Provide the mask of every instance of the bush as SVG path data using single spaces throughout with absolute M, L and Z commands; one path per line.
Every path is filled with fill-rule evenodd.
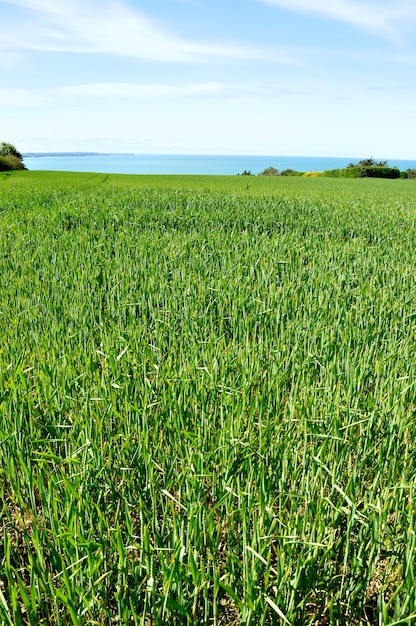
M 396 179 L 400 177 L 400 170 L 396 167 L 376 166 L 363 166 L 358 168 L 357 176 L 361 178 L 365 177 L 380 178 Z
M 0 156 L 0 171 L 8 171 L 12 169 L 12 167 L 7 157 L 4 157 Z
M 348 166 L 347 168 L 343 169 L 326 170 L 322 174 L 323 177 L 327 177 L 348 178 L 354 178 L 358 177 L 358 172 L 360 168 L 356 166 L 352 167 Z
M 8 156 L 0 156 L 0 170 L 2 171 L 17 170 L 21 170 L 26 169 L 21 159 L 16 156 L 10 155 Z
M 416 169 L 410 168 L 404 172 L 407 174 L 407 178 L 410 179 L 416 179 Z
M 386 161 L 378 161 L 380 162 L 375 161 L 373 157 L 370 158 L 361 160 L 357 163 L 356 164 L 352 163 L 347 164 L 347 168 L 364 167 L 386 167 L 388 162 Z
M 3 171 L 19 169 L 26 169 L 23 162 L 23 158 L 22 154 L 18 151 L 14 145 L 9 143 L 4 142 L 0 142 L 0 169 Z
M 303 176 L 303 172 L 299 172 L 292 169 L 288 169 L 281 171 L 280 175 L 283 176 Z
M 396 167 L 388 167 L 383 165 L 369 166 L 354 166 L 350 165 L 343 169 L 327 170 L 322 173 L 322 176 L 327 177 L 356 178 L 362 178 L 366 177 L 396 179 L 401 177 L 400 170 Z
M 279 170 L 271 166 L 262 171 L 259 175 L 262 176 L 278 176 L 279 174 Z

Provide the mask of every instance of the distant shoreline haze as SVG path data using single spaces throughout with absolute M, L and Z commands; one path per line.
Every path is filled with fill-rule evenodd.
M 74 157 L 97 156 L 133 156 L 133 153 L 114 153 L 92 152 L 80 152 L 74 151 L 72 152 L 29 152 L 24 154 L 24 158 L 31 158 L 54 157 Z
M 180 155 L 80 152 L 32 152 L 24 153 L 24 163 L 29 170 L 46 170 L 102 173 L 138 174 L 219 175 L 235 175 L 249 172 L 255 175 L 260 173 L 270 166 L 280 171 L 291 169 L 301 172 L 318 172 L 346 167 L 350 163 L 359 161 L 361 157 L 308 157 L 276 155 Z M 396 166 L 402 171 L 412 168 L 416 168 L 416 160 L 406 160 L 382 159 L 387 160 L 390 167 Z

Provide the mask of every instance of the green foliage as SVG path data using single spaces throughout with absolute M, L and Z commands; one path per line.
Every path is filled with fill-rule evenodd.
M 416 179 L 416 169 L 410 168 L 406 170 L 407 178 L 410 179 Z
M 303 176 L 303 172 L 299 172 L 289 168 L 280 172 L 280 176 Z
M 12 169 L 13 169 L 11 164 L 8 159 L 9 158 L 0 156 L 0 171 L 8 171 Z
M 20 170 L 25 169 L 23 162 L 17 157 L 12 155 L 7 156 L 0 156 L 0 171 L 16 170 Z
M 21 160 L 23 159 L 23 158 L 22 154 L 18 151 L 14 145 L 9 143 L 4 142 L 0 142 L 0 156 L 13 156 Z
M 359 177 L 360 168 L 357 166 L 351 167 L 353 166 L 347 166 L 346 168 L 340 169 L 327 170 L 321 173 L 323 177 L 340 178 L 355 178 Z
M 366 177 L 395 179 L 400 178 L 400 171 L 397 167 L 377 166 L 362 166 L 358 168 L 358 177 L 364 178 Z
M 400 178 L 400 170 L 395 167 L 388 167 L 385 165 L 354 165 L 350 164 L 346 168 L 342 169 L 328 170 L 322 173 L 322 176 L 326 177 L 349 178 L 382 178 L 395 179 Z
M 262 176 L 278 176 L 279 174 L 279 170 L 271 166 L 262 171 L 259 175 Z
M 3 171 L 15 169 L 25 169 L 23 162 L 23 157 L 21 153 L 17 150 L 13 144 L 8 143 L 4 142 L 0 142 L 0 171 Z
M 416 234 L 413 185 L 403 181 L 252 177 L 249 188 L 241 177 L 158 177 L 30 172 L 0 174 L 0 313 L 0 511 L 3 525 L 0 552 L 0 624 L 121 624 L 246 624 L 413 624 L 416 612 L 415 465 L 415 339 L 416 335 L 414 249 Z
M 367 167 L 387 167 L 387 161 L 381 161 L 377 162 L 373 157 L 361 160 L 357 163 L 349 163 L 346 168 Z

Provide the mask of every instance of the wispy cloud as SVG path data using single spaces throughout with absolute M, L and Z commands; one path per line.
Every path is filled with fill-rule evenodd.
M 11 50 L 24 49 L 87 53 L 107 53 L 156 61 L 188 61 L 227 57 L 242 57 L 257 56 L 258 52 L 242 46 L 234 46 L 217 42 L 203 43 L 188 41 L 162 29 L 142 12 L 136 10 L 120 0 L 114 2 L 93 0 L 87 2 L 83 0 L 0 0 L 0 4 L 12 5 L 30 10 L 30 17 L 20 15 L 19 22 L 18 37 L 9 11 L 0 23 L 0 47 Z
M 40 94 L 26 89 L 18 88 L 0 88 L 0 106 L 16 108 L 36 108 L 46 106 L 51 102 L 51 98 L 46 96 L 45 94 L 40 95 Z
M 183 85 L 147 84 L 121 83 L 94 83 L 82 85 L 77 85 L 60 88 L 57 92 L 60 95 L 72 97 L 93 98 L 105 98 L 109 97 L 125 99 L 126 98 L 143 101 L 150 100 L 150 101 L 182 98 L 215 97 L 223 94 L 224 90 L 223 86 L 217 82 L 208 82 L 204 83 Z
M 93 83 L 38 90 L 34 89 L 12 88 L 0 88 L 0 106 L 29 109 L 59 105 L 77 105 L 88 100 L 100 99 L 109 100 L 115 102 L 160 103 L 165 101 L 196 100 L 219 99 L 217 100 L 272 98 L 301 94 L 305 92 L 297 91 L 285 86 L 264 84 L 229 84 L 213 81 L 209 82 L 182 84 L 145 83 Z
M 17 54 L 9 52 L 4 51 L 0 49 L 0 67 L 7 67 L 5 68 L 11 67 L 18 61 L 19 57 Z
M 257 84 L 246 85 L 242 84 L 228 84 L 212 81 L 212 82 L 177 85 L 157 84 L 111 83 L 95 83 L 62 87 L 56 91 L 57 95 L 68 97 L 95 98 L 125 98 L 143 101 L 156 101 L 186 98 L 218 98 L 269 97 L 285 95 L 294 93 L 291 89 L 280 86 Z
M 327 18 L 345 22 L 357 27 L 363 28 L 385 37 L 397 39 L 398 35 L 397 24 L 406 20 L 416 18 L 416 6 L 413 0 L 400 0 L 393 3 L 389 0 L 281 0 L 260 0 L 261 2 L 277 6 L 288 10 L 320 15 Z

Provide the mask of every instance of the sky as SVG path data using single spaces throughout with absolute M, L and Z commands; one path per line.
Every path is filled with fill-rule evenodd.
M 416 0 L 203 0 L 0 0 L 0 141 L 12 142 L 21 152 L 86 151 L 149 154 L 212 154 L 362 157 L 416 159 L 416 37 Z

